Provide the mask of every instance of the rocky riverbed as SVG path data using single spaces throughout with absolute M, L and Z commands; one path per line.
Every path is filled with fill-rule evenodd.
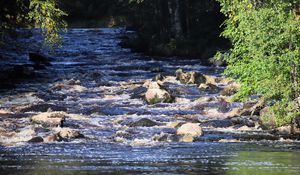
M 120 149 L 124 151 L 126 155 L 132 154 L 123 149 L 130 147 L 140 147 L 145 148 L 170 145 L 170 147 L 188 144 L 189 150 L 195 150 L 199 145 L 214 144 L 221 145 L 222 150 L 226 150 L 226 144 L 235 144 L 233 149 L 253 144 L 281 145 L 297 150 L 299 149 L 299 136 L 288 127 L 273 129 L 266 126 L 259 116 L 264 106 L 259 99 L 254 97 L 252 101 L 243 103 L 239 102 L 231 102 L 231 98 L 240 86 L 233 81 L 222 77 L 223 68 L 201 66 L 201 61 L 194 59 L 156 58 L 135 54 L 118 46 L 119 38 L 122 34 L 122 29 L 73 29 L 63 36 L 65 43 L 52 54 L 51 66 L 48 65 L 44 68 L 34 66 L 28 59 L 28 52 L 21 53 L 1 51 L 2 55 L 18 57 L 15 62 L 2 61 L 2 65 L 6 68 L 4 72 L 13 72 L 22 70 L 25 75 L 21 77 L 11 76 L 5 77 L 2 70 L 1 80 L 5 86 L 2 87 L 0 99 L 0 152 L 4 159 L 0 158 L 1 168 L 11 173 L 9 165 L 25 167 L 14 161 L 10 155 L 18 154 L 23 151 L 17 149 L 32 150 L 36 153 L 40 151 L 51 155 L 57 153 L 47 150 L 54 146 L 68 151 L 58 151 L 62 155 L 69 155 L 70 151 L 77 155 L 89 155 L 95 147 L 111 145 L 108 151 L 111 153 Z M 23 38 L 24 42 L 38 42 L 38 37 Z M 176 152 L 184 153 L 183 148 L 174 148 Z M 196 155 L 191 155 L 190 160 L 198 160 Z M 84 146 L 86 152 L 82 153 L 77 152 Z M 293 171 L 300 172 L 296 164 Z M 101 150 L 99 154 L 105 154 L 105 149 Z M 113 160 L 113 156 L 108 156 L 107 160 Z

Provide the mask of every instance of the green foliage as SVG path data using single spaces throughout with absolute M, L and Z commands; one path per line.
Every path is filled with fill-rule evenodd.
M 32 27 L 41 28 L 45 37 L 45 41 L 52 46 L 58 43 L 60 39 L 59 34 L 60 30 L 66 28 L 66 24 L 62 18 L 67 15 L 63 11 L 58 8 L 57 0 L 4 0 L 0 2 L 1 7 L 0 18 L 0 30 L 1 40 L 5 37 L 6 33 L 5 31 L 20 27 Z
M 33 22 L 35 27 L 43 29 L 43 33 L 46 37 L 46 42 L 50 44 L 54 44 L 59 42 L 60 41 L 59 32 L 61 29 L 65 29 L 66 27 L 66 23 L 62 19 L 62 17 L 68 15 L 58 8 L 57 7 L 57 0 L 31 0 L 30 2 L 29 9 L 30 11 L 28 15 L 29 19 Z
M 272 108 L 275 115 L 277 124 L 280 125 L 290 123 L 294 117 L 298 115 L 300 110 L 298 105 L 297 99 L 300 93 L 299 79 L 300 59 L 300 22 L 297 18 L 296 8 L 300 6 L 298 1 L 290 0 L 272 0 L 264 2 L 251 0 L 217 0 L 221 3 L 222 11 L 228 18 L 225 23 L 226 27 L 223 35 L 231 40 L 233 46 L 229 54 L 225 55 L 225 59 L 228 64 L 225 74 L 236 79 L 241 83 L 242 87 L 235 97 L 237 99 L 247 99 L 248 96 L 254 94 L 259 95 L 267 101 Z

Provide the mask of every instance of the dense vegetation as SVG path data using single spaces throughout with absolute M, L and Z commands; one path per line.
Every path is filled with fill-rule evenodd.
M 236 95 L 236 99 L 246 99 L 251 95 L 258 95 L 265 100 L 268 105 L 271 106 L 272 112 L 276 119 L 276 123 L 279 125 L 292 122 L 294 118 L 300 116 L 299 99 L 300 89 L 299 82 L 300 78 L 299 74 L 300 66 L 300 32 L 299 9 L 299 1 L 291 0 L 277 0 L 261 1 L 255 0 L 251 1 L 247 0 L 219 0 L 222 6 L 222 11 L 228 18 L 226 21 L 226 28 L 222 35 L 231 40 L 233 46 L 229 53 L 224 57 L 229 65 L 224 73 L 238 80 L 242 86 L 240 92 Z

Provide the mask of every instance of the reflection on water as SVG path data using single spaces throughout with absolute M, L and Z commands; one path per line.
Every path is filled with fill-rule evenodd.
M 249 174 L 258 175 L 288 175 L 299 174 L 300 164 L 300 152 L 298 151 L 296 152 L 241 152 L 236 156 L 226 162 L 226 167 L 228 167 L 228 171 L 226 171 L 226 174 L 231 175 L 251 175 Z
M 93 174 L 173 174 L 217 174 L 240 175 L 266 175 L 270 174 L 275 175 L 295 175 L 300 173 L 300 156 L 299 145 L 295 144 L 287 145 L 276 143 L 281 148 L 270 147 L 268 143 L 264 144 L 246 143 L 200 143 L 177 143 L 167 144 L 145 147 L 134 147 L 116 144 L 92 143 L 68 143 L 47 145 L 45 144 L 11 148 L 0 149 L 0 161 L 2 173 L 9 174 Z

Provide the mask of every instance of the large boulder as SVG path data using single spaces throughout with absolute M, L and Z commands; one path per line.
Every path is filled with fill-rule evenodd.
M 198 123 L 187 123 L 185 124 L 184 124 L 177 129 L 176 134 L 181 137 L 180 138 L 179 141 L 188 142 L 193 142 L 195 138 L 202 136 L 203 134 L 202 128 L 200 127 Z
M 45 127 L 58 127 L 58 126 L 62 127 L 65 119 L 65 113 L 63 112 L 45 112 L 31 117 L 31 120 L 33 123 L 40 124 Z
M 163 102 L 165 103 L 169 103 L 173 101 L 173 98 L 169 92 L 161 87 L 157 82 L 152 82 L 149 86 L 149 87 L 146 93 L 145 92 L 145 97 L 146 101 L 150 104 L 154 104 Z
M 196 72 L 187 72 L 187 73 L 182 70 L 183 69 L 178 69 L 176 72 L 176 79 L 180 81 L 183 84 L 199 84 L 206 83 L 206 79 L 204 75 L 200 73 Z

